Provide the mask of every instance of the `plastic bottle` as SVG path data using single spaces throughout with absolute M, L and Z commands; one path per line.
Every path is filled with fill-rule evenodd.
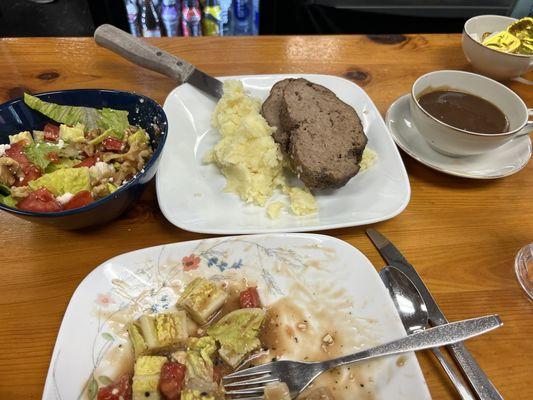
M 202 36 L 201 23 L 201 11 L 199 5 L 198 0 L 183 0 L 182 13 L 182 24 L 183 36 Z
M 248 0 L 234 0 L 233 15 L 234 19 L 233 30 L 233 35 L 250 35 L 252 32 L 252 16 L 250 8 L 251 2 Z
M 260 8 L 259 10 L 260 5 L 260 1 L 258 0 L 252 0 L 253 19 L 252 34 L 255 35 L 259 35 L 259 22 Z
M 142 8 L 141 13 L 141 22 L 142 32 L 143 36 L 148 37 L 161 37 L 161 31 L 159 18 L 157 14 L 154 6 L 151 0 L 143 0 Z
M 163 23 L 165 30 L 166 36 L 172 37 L 175 36 L 179 36 L 180 20 L 179 3 L 175 0 L 163 0 L 162 5 L 161 19 Z
M 223 30 L 221 16 L 221 8 L 220 4 L 218 0 L 206 0 L 206 3 L 204 7 L 204 13 L 202 22 L 203 32 L 204 36 L 220 36 L 223 34 Z
M 221 10 L 222 36 L 229 36 L 233 34 L 233 25 L 232 27 L 233 20 L 232 16 L 233 12 L 232 7 L 232 0 L 220 0 Z
M 141 32 L 138 19 L 139 13 L 139 8 L 137 4 L 137 0 L 125 0 L 125 2 L 130 30 L 130 33 L 135 36 L 141 36 Z

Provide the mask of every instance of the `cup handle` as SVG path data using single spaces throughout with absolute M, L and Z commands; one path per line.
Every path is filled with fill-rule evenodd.
M 519 133 L 516 134 L 514 138 L 516 138 L 530 134 L 533 130 L 533 108 L 527 110 L 528 116 L 531 118 L 529 118 L 527 123 L 526 124 Z

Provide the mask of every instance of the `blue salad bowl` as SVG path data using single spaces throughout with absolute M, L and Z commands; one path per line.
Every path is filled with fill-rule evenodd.
M 80 208 L 58 212 L 41 213 L 21 210 L 9 207 L 0 202 L 0 209 L 29 221 L 56 226 L 65 229 L 76 229 L 105 223 L 119 216 L 138 198 L 147 184 L 155 175 L 160 157 L 166 140 L 168 129 L 168 123 L 165 113 L 160 105 L 150 98 L 137 94 L 123 91 L 99 89 L 75 89 L 33 94 L 45 101 L 64 105 L 81 106 L 97 108 L 109 108 L 128 111 L 130 124 L 139 126 L 145 129 L 149 135 L 153 149 L 153 154 L 144 167 L 137 175 L 110 195 Z M 22 131 L 42 130 L 43 126 L 48 122 L 53 122 L 42 114 L 27 107 L 23 100 L 19 98 L 0 105 L 0 144 L 9 143 L 9 136 Z

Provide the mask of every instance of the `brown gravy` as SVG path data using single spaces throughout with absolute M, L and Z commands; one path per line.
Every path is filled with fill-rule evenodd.
M 504 113 L 497 107 L 490 102 L 477 96 L 470 94 L 456 91 L 446 90 L 436 90 L 422 95 L 418 100 L 421 107 L 434 117 L 443 122 L 454 127 L 472 132 L 487 134 L 497 134 L 506 132 L 510 126 Z

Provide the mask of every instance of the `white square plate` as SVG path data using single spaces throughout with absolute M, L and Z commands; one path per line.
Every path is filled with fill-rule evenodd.
M 268 219 L 265 208 L 244 204 L 235 194 L 222 192 L 226 181 L 216 166 L 204 164 L 202 160 L 207 151 L 215 145 L 220 137 L 217 131 L 211 127 L 210 121 L 216 102 L 188 84 L 177 87 L 167 97 L 164 106 L 169 122 L 169 133 L 157 175 L 157 197 L 162 212 L 169 221 L 180 228 L 195 232 L 219 234 L 234 234 L 321 230 L 374 223 L 394 217 L 407 206 L 410 196 L 410 187 L 406 171 L 398 151 L 382 118 L 369 96 L 360 87 L 349 81 L 335 76 L 319 75 L 256 75 L 247 76 L 224 77 L 219 79 L 240 79 L 250 94 L 263 100 L 267 97 L 273 84 L 280 80 L 291 77 L 302 77 L 329 88 L 343 101 L 354 107 L 362 121 L 365 133 L 368 137 L 368 147 L 377 152 L 377 160 L 370 169 L 354 177 L 343 187 L 337 190 L 324 192 L 317 195 L 319 210 L 317 215 L 301 217 L 285 212 L 276 220 Z
M 298 320 L 289 317 L 296 314 L 292 306 L 283 314 L 287 317 L 278 329 L 281 334 L 300 336 L 298 341 L 288 336 L 289 342 L 281 358 L 302 359 L 311 352 L 310 359 L 331 358 L 321 350 L 321 338 L 328 332 L 334 337 L 337 355 L 342 355 L 405 336 L 405 332 L 387 291 L 369 260 L 359 251 L 345 242 L 328 236 L 305 234 L 272 234 L 269 235 L 229 237 L 164 245 L 135 251 L 112 258 L 93 270 L 77 288 L 66 310 L 53 353 L 43 395 L 44 400 L 95 399 L 92 395 L 106 382 L 131 369 L 133 363 L 124 325 L 144 312 L 159 312 L 172 307 L 186 283 L 198 275 L 228 281 L 242 281 L 243 277 L 257 285 L 263 305 L 269 307 L 276 301 L 289 299 L 299 306 L 309 327 L 303 332 L 296 330 Z M 391 356 L 346 367 L 334 375 L 324 374 L 322 383 L 316 382 L 316 386 L 330 384 L 337 400 L 370 399 L 420 400 L 431 399 L 415 355 L 410 353 L 400 356 Z M 193 269 L 184 272 L 184 261 L 195 260 Z

